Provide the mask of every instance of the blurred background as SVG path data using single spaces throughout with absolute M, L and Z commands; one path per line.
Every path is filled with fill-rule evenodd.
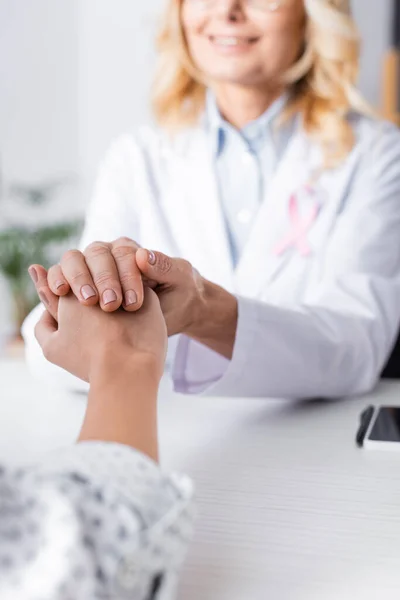
M 163 0 L 0 0 L 0 337 L 2 341 L 18 333 L 19 324 L 34 300 L 23 272 L 29 260 L 49 260 L 77 238 L 98 162 L 114 136 L 150 119 L 147 100 L 154 58 L 154 37 Z M 353 0 L 354 11 L 363 39 L 363 57 L 359 86 L 369 101 L 389 114 L 396 102 L 393 75 L 393 0 Z

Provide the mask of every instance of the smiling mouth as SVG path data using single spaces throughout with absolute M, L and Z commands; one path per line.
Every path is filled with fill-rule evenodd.
M 223 47 L 233 47 L 248 46 L 253 44 L 257 42 L 259 38 L 257 37 L 248 37 L 226 36 L 209 36 L 209 40 L 215 45 Z

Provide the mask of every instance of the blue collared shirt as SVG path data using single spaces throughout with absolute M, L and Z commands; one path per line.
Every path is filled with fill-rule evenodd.
M 209 128 L 219 193 L 225 218 L 231 250 L 232 262 L 236 267 L 249 236 L 269 183 L 278 164 L 287 146 L 293 131 L 293 123 L 279 127 L 274 126 L 287 101 L 287 95 L 280 96 L 258 119 L 249 123 L 241 130 L 237 130 L 224 119 L 218 109 L 214 95 L 210 92 L 207 96 L 206 111 L 207 123 Z

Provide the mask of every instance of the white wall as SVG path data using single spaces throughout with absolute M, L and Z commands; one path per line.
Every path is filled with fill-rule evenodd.
M 392 0 L 352 0 L 352 3 L 356 20 L 360 29 L 363 41 L 363 51 L 360 80 L 360 87 L 370 102 L 377 106 L 381 106 L 381 70 L 385 52 L 388 46 L 388 42 L 390 34 L 390 26 L 392 15 Z
M 74 0 L 0 0 L 0 152 L 3 172 L 7 180 L 37 181 L 59 173 L 75 172 L 78 168 L 78 141 L 77 122 L 78 116 L 77 85 L 78 51 L 78 30 Z
M 154 57 L 153 42 L 160 9 L 163 4 L 163 0 L 147 0 L 143 2 L 135 0 L 79 0 L 80 59 L 79 68 L 79 94 L 80 120 L 79 124 L 81 163 L 84 174 L 90 179 L 99 159 L 114 136 L 131 128 L 148 118 L 148 92 L 152 74 Z

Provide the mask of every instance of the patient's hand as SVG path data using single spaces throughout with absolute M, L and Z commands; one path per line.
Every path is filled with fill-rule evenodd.
M 93 371 L 106 360 L 111 361 L 115 367 L 115 374 L 118 378 L 118 365 L 125 366 L 133 361 L 150 367 L 155 378 L 160 379 L 163 371 L 167 345 L 167 331 L 157 295 L 147 287 L 144 293 L 144 302 L 141 310 L 135 313 L 131 313 L 121 310 L 106 315 L 98 305 L 87 307 L 81 305 L 72 293 L 59 299 L 49 295 L 52 293 L 47 289 L 45 298 L 47 307 L 53 314 L 58 310 L 57 318 L 58 324 L 49 311 L 45 311 L 35 330 L 35 334 L 47 359 L 78 377 L 89 382 Z M 39 275 L 36 286 L 43 302 L 43 283 L 46 277 L 46 269 L 37 269 Z

